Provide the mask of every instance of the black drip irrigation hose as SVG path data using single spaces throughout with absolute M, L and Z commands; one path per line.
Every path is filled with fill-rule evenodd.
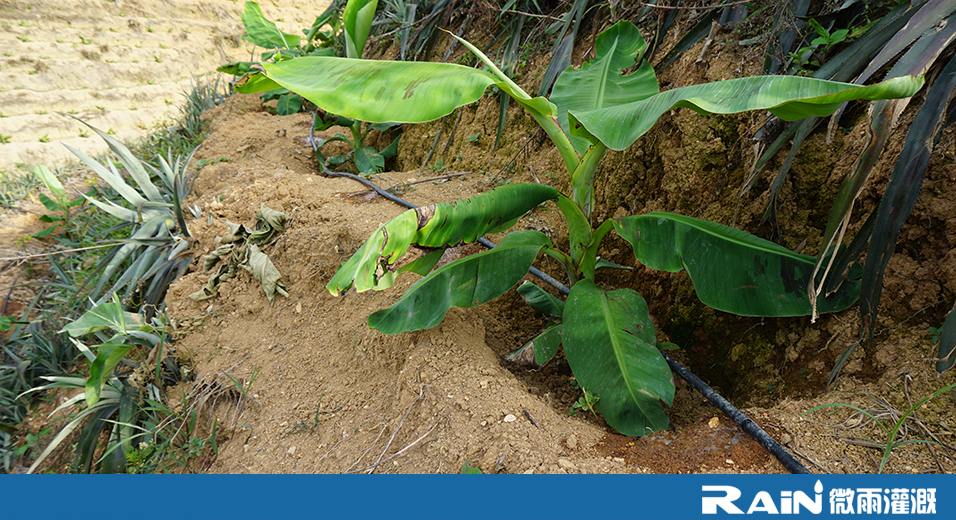
M 789 471 L 794 474 L 810 474 L 809 470 L 750 418 L 715 391 L 692 372 L 662 351 L 661 353 L 674 373 L 686 381 L 716 407 L 720 410 L 771 454 Z M 320 160 L 319 162 L 324 174 L 333 177 L 345 177 L 361 183 L 387 199 L 409 209 L 417 209 L 417 206 L 379 187 L 364 177 L 344 172 L 332 172 Z M 558 280 L 532 266 L 529 272 L 556 289 L 564 296 L 568 296 L 571 290 Z M 495 244 L 483 238 L 479 238 L 478 243 L 490 249 L 495 247 Z M 310 141 L 314 149 L 318 149 L 310 131 Z

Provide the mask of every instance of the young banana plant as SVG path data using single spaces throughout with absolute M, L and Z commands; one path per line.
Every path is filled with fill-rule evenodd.
M 601 33 L 595 43 L 595 59 L 576 70 L 568 69 L 556 81 L 551 98 L 531 97 L 467 41 L 460 41 L 479 57 L 490 72 L 452 64 L 315 58 L 301 58 L 265 65 L 262 73 L 244 86 L 246 92 L 275 83 L 298 93 L 329 112 L 372 122 L 422 122 L 434 120 L 478 99 L 493 84 L 520 103 L 554 141 L 570 176 L 571 193 L 568 197 L 551 187 L 534 184 L 512 184 L 469 199 L 407 211 L 381 226 L 327 284 L 333 296 L 353 287 L 358 291 L 388 288 L 402 270 L 425 274 L 392 307 L 372 313 L 367 323 L 389 335 L 436 326 L 451 306 L 470 307 L 498 297 L 519 282 L 540 252 L 558 261 L 566 271 L 571 291 L 565 303 L 531 284 L 518 288 L 532 307 L 561 320 L 532 341 L 536 363 L 543 363 L 561 346 L 580 385 L 599 397 L 596 407 L 611 426 L 626 435 L 640 435 L 669 426 L 662 404 L 671 405 L 675 391 L 671 371 L 658 350 L 652 321 L 644 298 L 632 289 L 607 290 L 595 283 L 595 272 L 603 266 L 596 256 L 602 239 L 613 230 L 632 245 L 637 260 L 651 268 L 668 271 L 688 271 L 700 300 L 715 309 L 747 316 L 791 316 L 811 314 L 812 307 L 806 292 L 816 260 L 736 229 L 681 215 L 660 212 L 615 218 L 592 227 L 595 170 L 608 149 L 625 150 L 650 129 L 661 115 L 679 106 L 705 114 L 768 110 L 786 120 L 830 114 L 848 100 L 910 97 L 922 86 L 922 78 L 905 77 L 866 87 L 793 76 L 749 77 L 660 92 L 652 67 L 642 58 L 647 45 L 634 24 L 621 22 Z M 570 250 L 557 250 L 548 237 L 538 231 L 517 231 L 506 235 L 497 248 L 450 263 L 432 272 L 442 248 L 473 241 L 484 234 L 509 229 L 519 217 L 546 200 L 553 200 L 568 222 Z M 859 281 L 847 280 L 836 291 L 815 301 L 820 312 L 837 312 L 855 303 L 859 292 Z M 439 250 L 396 270 L 396 262 L 412 244 Z M 625 76 L 621 71 L 639 64 L 637 71 Z

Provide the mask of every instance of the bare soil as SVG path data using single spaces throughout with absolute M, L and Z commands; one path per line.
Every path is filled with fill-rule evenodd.
M 0 0 L 0 133 L 8 138 L 0 147 L 0 169 L 12 174 L 41 163 L 51 167 L 76 161 L 63 143 L 92 155 L 107 150 L 102 140 L 70 115 L 123 139 L 136 139 L 172 123 L 194 80 L 215 73 L 216 66 L 248 58 L 255 47 L 242 39 L 245 33 L 240 17 L 244 3 L 227 0 L 73 0 L 66 2 L 51 0 Z M 322 10 L 329 2 L 309 3 L 279 0 L 261 3 L 264 14 L 286 31 L 296 33 L 313 22 L 315 9 Z
M 377 226 L 404 210 L 349 180 L 320 176 L 308 139 L 311 115 L 273 116 L 252 96 L 237 95 L 206 115 L 213 128 L 195 157 L 206 161 L 189 204 L 202 207 L 202 217 L 188 222 L 193 239 L 191 272 L 171 287 L 167 302 L 175 333 L 175 356 L 191 365 L 195 380 L 171 390 L 169 396 L 196 395 L 197 389 L 230 388 L 233 379 L 248 388 L 244 398 L 236 392 L 205 402 L 204 421 L 221 429 L 218 457 L 205 470 L 218 473 L 458 473 L 466 462 L 486 473 L 784 473 L 780 464 L 679 379 L 670 430 L 641 438 L 619 437 L 590 411 L 568 411 L 582 393 L 571 385 L 571 372 L 561 359 L 536 372 L 513 372 L 503 365 L 500 357 L 540 332 L 546 322 L 511 293 L 477 309 L 452 309 L 442 324 L 429 330 L 389 337 L 367 327 L 366 316 L 394 302 L 416 277 L 406 274 L 389 290 L 332 297 L 324 287 L 337 268 Z M 956 174 L 952 127 L 937 149 L 922 197 L 906 227 L 887 276 L 883 315 L 875 348 L 858 348 L 832 389 L 823 390 L 834 361 L 857 337 L 861 328 L 856 308 L 818 320 L 741 318 L 709 310 L 696 300 L 686 276 L 655 272 L 637 266 L 625 243 L 611 241 L 601 255 L 636 269 L 603 279 L 608 286 L 637 288 L 648 300 L 660 334 L 683 348 L 674 355 L 751 416 L 814 472 L 876 473 L 887 437 L 871 419 L 846 408 L 807 412 L 817 406 L 843 402 L 864 409 L 889 426 L 916 401 L 955 380 L 953 373 L 935 374 L 929 328 L 938 326 L 956 296 L 956 265 L 951 250 L 956 241 Z M 811 255 L 820 235 L 832 197 L 863 140 L 860 123 L 844 131 L 833 145 L 815 139 L 795 167 L 779 204 L 781 228 L 771 232 L 759 226 L 770 182 L 764 178 L 742 197 L 737 195 L 752 157 L 750 136 L 764 115 L 708 119 L 682 109 L 665 116 L 642 144 L 625 153 L 610 154 L 598 175 L 596 218 L 662 209 L 708 218 L 767 236 Z M 374 182 L 419 205 L 474 196 L 502 182 L 542 182 L 568 188 L 556 152 L 536 134 L 533 123 L 513 107 L 500 150 L 491 154 L 498 113 L 497 97 L 488 96 L 442 122 L 405 127 L 400 154 Z M 278 267 L 290 295 L 271 304 L 248 272 L 225 284 L 218 298 L 198 303 L 186 297 L 206 284 L 201 257 L 216 248 L 215 238 L 229 232 L 225 222 L 252 224 L 262 204 L 292 217 L 286 231 L 262 249 Z M 712 47 L 704 66 L 697 61 L 700 45 L 661 76 L 664 88 L 755 73 L 756 57 L 739 53 L 728 37 Z M 897 440 L 926 439 L 953 445 L 955 401 L 950 392 L 920 407 Z M 956 471 L 951 449 L 919 443 L 894 448 L 884 471 L 900 473 Z M 555 207 L 545 205 L 518 222 L 517 229 L 541 229 L 560 245 L 567 236 Z M 871 209 L 891 167 L 884 161 L 861 205 Z M 533 56 L 520 83 L 533 83 L 544 58 Z M 443 131 L 437 155 L 422 165 L 440 127 Z M 417 180 L 460 171 L 465 176 L 414 184 Z M 544 258 L 537 267 L 560 275 Z M 464 255 L 478 250 L 468 246 L 449 254 Z M 901 133 L 887 155 L 898 153 Z M 385 44 L 377 53 L 395 52 Z M 902 129 L 914 115 L 905 113 Z

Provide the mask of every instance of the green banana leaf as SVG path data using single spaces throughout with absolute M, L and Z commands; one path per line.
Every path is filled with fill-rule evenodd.
M 459 65 L 443 63 L 367 60 L 327 57 L 302 57 L 263 66 L 270 80 L 302 96 L 328 112 L 368 122 L 427 122 L 451 113 L 455 108 L 477 101 L 488 86 L 496 82 L 495 77 L 484 71 Z
M 378 0 L 349 0 L 342 14 L 343 25 L 346 37 L 346 52 L 348 58 L 360 59 L 374 19 Z
M 556 80 L 550 100 L 557 106 L 559 123 L 564 131 L 570 135 L 568 112 L 587 112 L 602 108 L 618 106 L 642 100 L 659 93 L 659 86 L 652 67 L 643 58 L 647 45 L 640 32 L 631 22 L 622 21 L 601 33 L 595 41 L 595 59 L 575 70 L 569 68 Z M 639 62 L 641 67 L 635 72 L 625 77 L 620 70 L 631 67 Z M 579 153 L 584 153 L 579 144 L 575 143 Z
M 327 284 L 327 288 L 332 295 L 336 296 L 354 286 L 357 292 L 373 289 L 380 290 L 390 287 L 394 281 L 394 276 L 390 276 L 389 267 L 395 264 L 412 244 L 429 248 L 441 248 L 462 243 L 470 243 L 487 233 L 504 231 L 512 226 L 517 219 L 542 202 L 558 197 L 557 190 L 549 186 L 534 184 L 513 184 L 500 187 L 483 194 L 463 200 L 435 204 L 406 211 L 383 225 L 349 258 Z
M 810 315 L 812 311 L 806 289 L 815 265 L 815 257 L 797 254 L 781 246 L 731 227 L 686 216 L 659 212 L 612 219 L 615 231 L 632 244 L 637 260 L 654 269 L 675 272 L 686 269 L 692 280 L 696 293 L 702 302 L 715 309 L 740 315 L 777 317 Z M 859 298 L 859 280 L 846 280 L 834 294 L 818 297 L 817 306 L 820 312 L 834 312 L 846 309 Z
M 236 76 L 241 76 L 254 70 L 252 66 L 257 64 L 260 62 L 231 62 L 220 66 L 215 69 L 219 72 Z
M 690 108 L 701 114 L 728 114 L 754 110 L 768 110 L 782 119 L 791 121 L 807 117 L 828 115 L 837 109 L 843 102 L 861 99 L 886 99 L 913 96 L 923 84 L 923 78 L 910 76 L 896 78 L 874 85 L 863 87 L 856 85 L 795 76 L 757 76 L 689 86 L 666 91 L 642 100 L 617 106 L 600 108 L 595 110 L 570 112 L 587 130 L 613 150 L 625 150 L 650 129 L 663 114 L 676 107 Z
M 540 368 L 556 355 L 557 351 L 561 344 L 561 332 L 563 327 L 561 323 L 553 324 L 537 335 L 518 349 L 502 356 L 503 361 L 514 370 L 536 370 Z
M 470 67 L 445 63 L 383 61 L 309 56 L 262 65 L 269 80 L 299 94 L 328 112 L 368 122 L 427 122 L 449 114 L 458 107 L 477 101 L 487 87 L 493 84 L 507 93 L 536 117 L 551 117 L 556 113 L 553 105 L 543 97 L 532 98 L 494 65 L 490 59 L 469 42 L 457 39 L 487 65 L 491 73 Z M 260 80 L 254 74 L 249 81 L 254 86 L 240 89 L 242 93 L 256 92 Z
M 290 115 L 298 113 L 300 111 L 302 104 L 302 100 L 301 95 L 289 93 L 281 96 L 277 99 L 276 112 L 277 115 Z
M 556 203 L 566 220 L 568 227 L 569 241 L 571 245 L 570 255 L 573 261 L 576 265 L 580 265 L 582 259 L 585 255 L 588 245 L 592 242 L 593 232 L 589 219 L 582 211 L 581 207 L 573 201 L 562 194 L 559 197 Z M 588 272 L 586 266 L 583 271 Z
M 565 302 L 555 297 L 532 282 L 526 281 L 517 288 L 517 290 L 523 299 L 528 305 L 550 317 L 561 318 L 564 312 Z
M 561 346 L 563 325 L 559 323 L 549 327 L 542 332 L 531 341 L 531 346 L 534 356 L 535 365 L 542 366 L 556 355 L 559 347 Z
M 561 334 L 565 354 L 576 378 L 583 388 L 599 397 L 595 407 L 612 427 L 626 435 L 641 436 L 647 433 L 666 429 L 670 422 L 660 403 L 672 404 L 674 396 L 673 374 L 657 347 L 654 329 L 645 300 L 635 290 L 627 289 L 607 291 L 597 286 L 590 280 L 582 280 L 572 287 L 566 305 Z
M 265 18 L 257 2 L 246 2 L 241 18 L 246 29 L 247 35 L 244 39 L 260 47 L 267 48 L 284 48 L 289 49 L 298 46 L 301 37 L 286 33 L 277 28 L 275 23 Z
M 384 170 L 385 164 L 385 157 L 380 154 L 371 146 L 367 146 L 354 150 L 353 155 L 353 159 L 360 174 L 364 175 L 368 175 L 380 173 Z
M 500 232 L 510 228 L 517 219 L 541 203 L 558 198 L 558 191 L 550 186 L 538 184 L 513 184 L 500 187 L 483 194 L 466 199 L 417 208 L 419 228 L 415 243 L 428 247 L 441 247 L 462 242 L 470 243 L 487 233 Z
M 250 72 L 244 74 L 236 80 L 234 87 L 237 92 L 244 93 L 256 93 L 261 92 L 265 93 L 270 91 L 289 90 L 261 73 L 261 65 L 257 64 Z
M 549 131 L 549 127 L 543 120 L 557 117 L 557 108 L 547 99 L 541 96 L 532 97 L 513 81 L 500 69 L 494 63 L 490 58 L 469 42 L 456 36 L 455 37 L 459 42 L 477 56 L 480 61 L 489 69 L 491 75 L 498 80 L 494 84 L 526 109 L 532 117 L 536 119 L 553 139 L 557 138 Z
M 540 249 L 552 245 L 547 236 L 537 231 L 525 230 L 511 233 L 504 237 L 497 247 L 450 263 L 434 271 L 411 286 L 395 304 L 388 308 L 375 312 L 368 317 L 368 325 L 386 334 L 395 334 L 434 327 L 443 320 L 449 308 L 453 306 L 467 308 L 479 305 L 498 297 L 519 282 L 527 273 Z
M 561 344 L 561 337 L 562 325 L 558 323 L 551 325 L 519 349 L 505 356 L 505 360 L 513 363 L 520 368 L 535 369 L 543 365 L 556 355 L 557 351 Z M 531 282 L 525 280 L 517 289 L 522 298 L 528 305 L 550 317 L 559 319 L 563 317 L 565 306 L 565 302 L 552 295 Z

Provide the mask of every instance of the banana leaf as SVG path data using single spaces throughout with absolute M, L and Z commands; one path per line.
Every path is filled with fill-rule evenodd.
M 595 407 L 612 427 L 626 435 L 638 436 L 666 429 L 670 422 L 660 403 L 672 404 L 674 396 L 673 375 L 668 365 L 656 347 L 654 327 L 644 299 L 635 291 L 628 289 L 608 291 L 595 285 L 592 280 L 582 280 L 573 286 L 566 304 L 561 333 L 565 354 L 576 378 L 583 388 L 599 397 Z
M 371 28 L 378 2 L 374 0 L 349 0 L 342 14 L 342 20 L 346 38 L 346 50 L 348 58 L 360 59 Z
M 913 8 L 914 12 L 904 27 L 892 37 L 874 58 L 869 63 L 864 71 L 855 79 L 854 83 L 863 84 L 874 74 L 890 61 L 909 47 L 918 39 L 925 40 L 929 37 L 936 39 L 933 34 L 945 30 L 946 24 L 940 24 L 941 20 L 956 11 L 956 5 L 950 0 L 929 0 L 917 8 L 918 2 L 914 2 Z M 834 120 L 838 119 L 845 107 L 841 107 L 835 114 Z M 885 77 L 895 77 L 891 74 Z M 934 61 L 930 59 L 926 61 Z
M 855 77 L 877 53 L 905 27 L 915 11 L 906 4 L 898 7 L 880 19 L 876 25 L 837 54 L 828 59 L 813 76 L 820 79 L 845 82 Z M 791 149 L 785 162 L 774 178 L 768 207 L 762 220 L 767 221 L 775 218 L 775 201 L 786 180 L 790 167 L 807 136 L 824 121 L 820 118 L 808 118 L 790 127 L 782 133 L 764 150 L 763 154 L 756 163 L 740 193 L 746 193 L 782 146 L 789 145 Z M 831 127 L 837 119 L 833 118 Z M 839 118 L 839 109 L 836 113 Z
M 239 267 L 251 273 L 256 280 L 260 282 L 270 304 L 273 303 L 276 293 L 280 294 L 285 297 L 290 296 L 281 280 L 281 274 L 268 256 L 263 253 L 255 244 L 249 244 L 246 254 L 246 258 L 239 263 Z
M 328 57 L 303 57 L 272 64 L 263 65 L 269 79 L 302 96 L 328 112 L 368 122 L 427 122 L 451 113 L 455 108 L 478 100 L 488 86 L 497 81 L 488 73 L 474 68 L 444 63 L 362 60 Z
M 247 35 L 244 39 L 260 47 L 267 48 L 284 48 L 289 49 L 298 46 L 300 40 L 300 36 L 285 33 L 279 29 L 273 21 L 267 20 L 256 2 L 246 2 L 241 18 L 246 29 Z
M 536 370 L 540 368 L 556 355 L 558 349 L 561 345 L 561 332 L 564 326 L 560 323 L 551 325 L 521 347 L 503 356 L 503 360 L 515 370 Z
M 576 70 L 566 70 L 555 83 L 550 100 L 557 107 L 559 123 L 566 133 L 570 134 L 568 112 L 586 112 L 608 107 L 614 107 L 642 100 L 659 93 L 659 87 L 653 69 L 643 58 L 647 45 L 640 32 L 632 23 L 624 21 L 616 24 L 599 35 L 595 43 L 595 59 Z M 638 71 L 626 76 L 620 71 L 636 64 L 640 64 Z M 575 147 L 579 153 L 585 152 L 577 141 Z
M 434 271 L 411 286 L 399 300 L 389 308 L 377 311 L 368 317 L 368 325 L 386 334 L 395 334 L 434 327 L 443 320 L 449 308 L 453 306 L 467 308 L 479 305 L 498 297 L 519 282 L 527 273 L 540 249 L 551 244 L 546 235 L 536 231 L 525 230 L 511 233 L 504 237 L 497 247 L 450 263 Z
M 517 289 L 522 298 L 528 305 L 550 317 L 561 318 L 564 312 L 565 302 L 555 297 L 542 289 L 534 283 L 527 281 L 521 285 Z
M 219 72 L 236 76 L 241 76 L 254 70 L 252 66 L 259 63 L 257 62 L 231 62 L 220 66 L 215 69 Z
M 289 93 L 281 96 L 277 99 L 276 110 L 276 115 L 290 115 L 298 113 L 300 111 L 302 104 L 302 100 L 301 95 Z
M 910 76 L 892 79 L 879 84 L 863 87 L 855 85 L 794 76 L 758 76 L 683 87 L 663 92 L 640 101 L 595 110 L 570 112 L 586 129 L 611 149 L 624 150 L 650 129 L 663 114 L 676 107 L 690 108 L 701 114 L 727 114 L 755 110 L 768 110 L 782 119 L 790 121 L 810 116 L 825 116 L 836 110 L 842 102 L 860 99 L 886 99 L 911 96 L 923 85 L 923 78 Z
M 470 243 L 487 233 L 503 231 L 511 227 L 517 219 L 542 202 L 558 197 L 557 190 L 549 186 L 534 184 L 514 184 L 500 187 L 483 194 L 463 200 L 436 204 L 406 211 L 383 225 L 347 260 L 327 284 L 327 288 L 332 295 L 336 296 L 354 286 L 357 292 L 373 289 L 380 290 L 391 286 L 395 276 L 389 276 L 389 268 L 402 257 L 412 244 L 429 248 L 441 248 L 462 243 Z
M 615 230 L 633 246 L 636 258 L 650 268 L 673 272 L 687 270 L 700 301 L 715 309 L 745 316 L 799 316 L 811 314 L 812 310 L 806 290 L 814 265 L 815 257 L 795 253 L 781 246 L 731 227 L 681 215 L 655 212 L 644 215 L 611 219 Z M 818 298 L 817 305 L 821 312 L 835 312 L 847 308 L 858 299 L 860 282 L 847 279 L 836 293 Z

